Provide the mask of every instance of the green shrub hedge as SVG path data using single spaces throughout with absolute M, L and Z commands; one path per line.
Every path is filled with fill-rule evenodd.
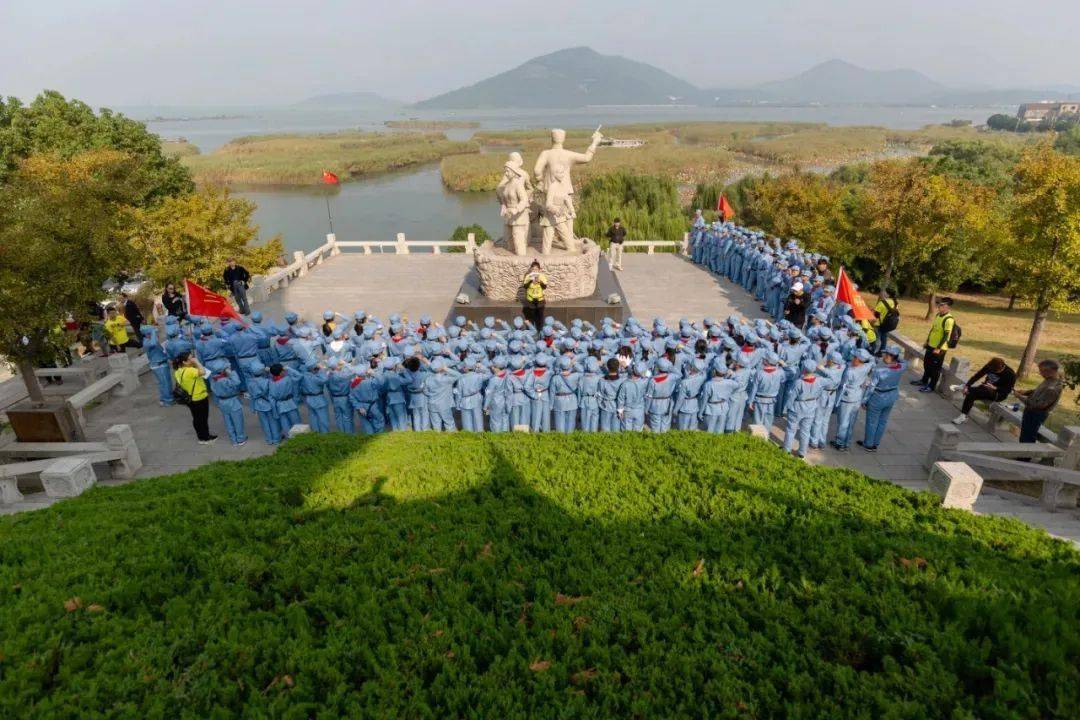
M 0 716 L 67 718 L 369 717 L 1024 718 L 1076 717 L 1080 696 L 1080 557 L 1072 547 L 1013 521 L 942 510 L 932 498 L 848 472 L 810 467 L 746 436 L 424 435 L 305 436 L 289 442 L 273 456 L 90 492 L 42 511 L 0 519 Z

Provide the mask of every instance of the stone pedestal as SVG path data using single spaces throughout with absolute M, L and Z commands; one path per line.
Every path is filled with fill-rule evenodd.
M 55 498 L 75 497 L 91 487 L 96 480 L 92 466 L 89 460 L 78 457 L 58 458 L 46 470 L 42 471 L 40 477 L 47 496 Z
M 522 282 L 532 262 L 538 259 L 549 282 L 545 292 L 545 301 L 549 303 L 588 297 L 595 293 L 601 248 L 590 240 L 582 239 L 582 251 L 578 253 L 555 251 L 548 255 L 541 255 L 537 249 L 530 247 L 530 252 L 522 256 L 515 255 L 507 249 L 489 242 L 474 250 L 475 269 L 479 279 L 480 290 L 485 297 L 499 302 L 524 301 Z

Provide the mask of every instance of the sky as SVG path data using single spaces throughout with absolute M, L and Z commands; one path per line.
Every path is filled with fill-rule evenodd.
M 1080 85 L 1080 53 L 1077 49 L 1080 3 L 1075 0 L 911 0 L 907 1 L 847 0 L 724 2 L 717 0 L 503 0 L 499 2 L 468 0 L 261 0 L 0 0 L 0 94 L 28 98 L 52 88 L 95 105 L 221 106 L 292 103 L 320 93 L 370 91 L 411 102 L 481 80 L 544 53 L 579 45 L 653 64 L 702 87 L 738 87 L 791 76 L 827 59 L 838 58 L 872 69 L 912 68 L 955 88 L 996 88 Z

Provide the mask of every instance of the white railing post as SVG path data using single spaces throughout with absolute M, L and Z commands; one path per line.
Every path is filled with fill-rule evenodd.
M 404 233 L 397 233 L 396 238 L 396 253 L 407 255 L 409 254 L 409 248 L 406 242 L 406 237 Z
M 654 245 L 650 242 L 647 246 L 647 254 L 649 255 L 653 255 L 654 253 Z
M 680 248 L 681 255 L 689 255 L 689 239 L 690 235 L 689 232 L 684 232 Z
M 938 425 L 923 465 L 928 469 L 932 468 L 936 462 L 949 458 L 945 457 L 957 451 L 960 438 L 960 432 L 958 428 L 950 423 L 943 423 Z
M 330 250 L 329 255 L 332 257 L 340 254 L 341 252 L 340 248 L 337 245 L 336 234 L 332 233 L 328 233 L 326 237 L 327 239 L 327 244 Z
M 467 236 L 465 248 L 466 253 L 472 254 L 476 247 L 476 241 L 474 233 L 468 233 Z
M 308 271 L 305 255 L 302 251 L 294 251 L 294 263 L 299 265 L 299 271 L 298 275 L 302 277 L 307 275 Z

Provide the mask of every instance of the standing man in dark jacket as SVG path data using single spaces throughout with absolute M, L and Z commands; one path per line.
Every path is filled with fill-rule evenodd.
M 250 277 L 249 272 L 242 266 L 236 263 L 235 258 L 229 258 L 223 274 L 223 279 L 226 286 L 231 292 L 238 305 L 239 312 L 244 315 L 250 315 L 250 310 L 246 294 Z
M 180 319 L 184 318 L 187 313 L 186 304 L 183 295 L 177 292 L 174 283 L 168 283 L 164 292 L 161 297 L 161 302 L 167 314 Z
M 623 244 L 626 238 L 626 229 L 622 226 L 619 218 L 615 218 L 612 225 L 607 232 L 606 235 L 609 240 L 609 256 L 612 269 L 622 271 L 622 264 Z
M 128 293 L 122 293 L 123 307 L 123 314 L 125 318 L 132 327 L 134 332 L 131 340 L 136 347 L 142 347 L 142 339 L 141 326 L 145 320 L 143 315 L 135 302 Z
M 961 415 L 953 419 L 953 423 L 959 425 L 967 421 L 972 406 L 978 400 L 983 400 L 989 402 L 1002 402 L 1009 396 L 1013 389 L 1016 379 L 1015 371 L 1007 365 L 1003 358 L 994 357 L 963 385 L 964 398 L 961 410 Z M 981 384 L 975 385 L 980 380 L 984 380 Z

